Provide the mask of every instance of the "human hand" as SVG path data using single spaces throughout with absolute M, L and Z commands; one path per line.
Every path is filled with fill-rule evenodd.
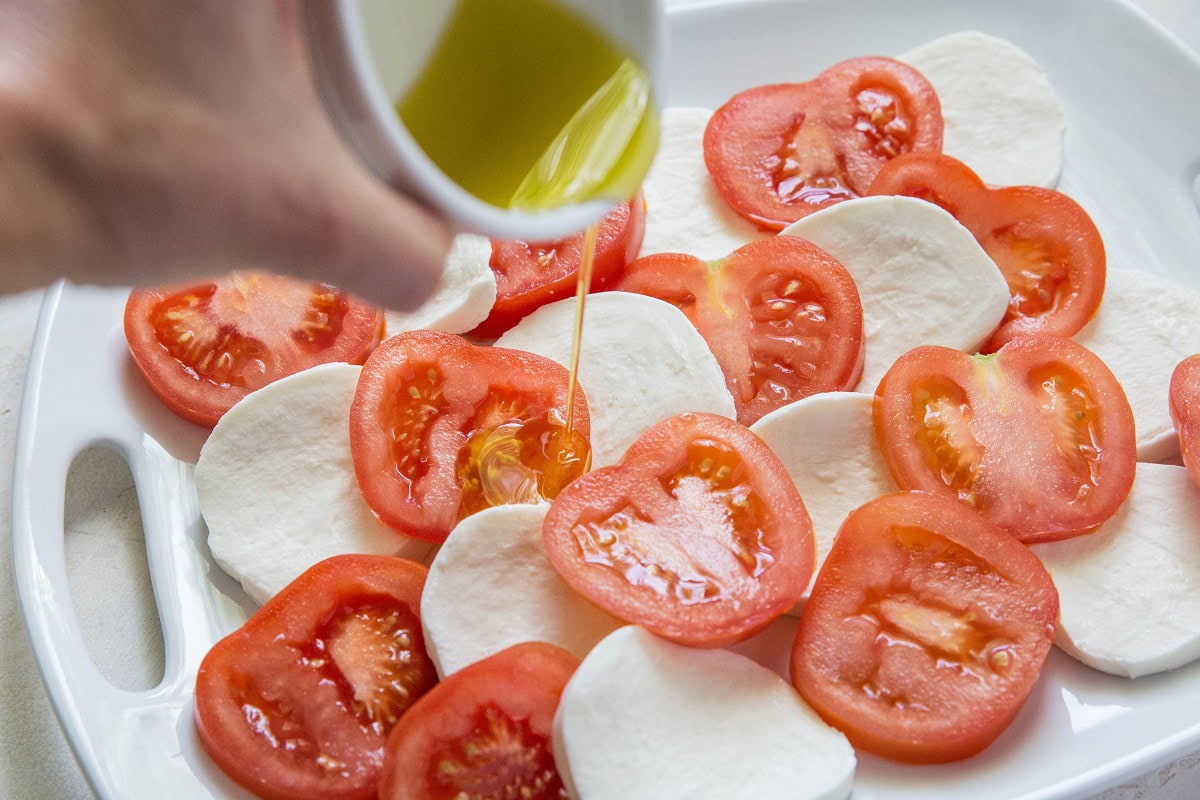
M 335 284 L 383 306 L 404 310 L 420 302 L 435 286 L 452 235 L 442 221 L 372 176 L 345 147 L 322 109 L 311 79 L 297 0 L 0 0 L 0 292 L 42 285 L 58 277 L 101 284 L 157 284 L 241 268 L 269 269 Z

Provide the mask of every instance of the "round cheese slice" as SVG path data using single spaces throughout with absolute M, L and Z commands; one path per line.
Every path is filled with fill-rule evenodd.
M 984 182 L 994 186 L 1031 185 L 1055 188 L 1062 170 L 1066 121 L 1062 105 L 1041 66 L 1028 54 L 1007 40 L 974 31 L 963 31 L 938 38 L 899 56 L 899 60 L 916 68 L 930 81 L 939 96 L 944 124 L 943 152 L 969 165 Z
M 1178 363 L 1191 354 L 1200 353 L 1200 293 L 1157 275 L 1135 270 L 1109 268 L 1107 272 L 1104 296 L 1096 315 L 1073 339 L 1095 353 L 1112 371 L 1123 386 L 1135 418 L 1138 460 L 1152 462 L 1179 457 L 1178 437 L 1170 416 L 1168 395 L 1171 375 Z
M 600 292 L 586 299 L 578 378 L 589 407 L 591 426 L 592 468 L 615 464 L 633 441 L 652 425 L 683 412 L 708 412 L 736 418 L 736 411 L 719 365 L 699 332 L 677 308 L 656 298 L 625 292 Z M 572 297 L 543 306 L 498 338 L 495 346 L 521 349 L 545 356 L 570 368 L 576 302 Z
M 548 559 L 542 540 L 542 524 L 548 504 L 495 506 L 464 518 L 451 532 L 433 560 L 421 599 L 421 615 L 426 647 L 441 677 L 513 645 L 530 641 L 550 642 L 582 658 L 604 636 L 625 624 L 587 601 L 564 582 Z
M 940 207 L 914 198 L 899 196 L 874 196 L 841 202 L 812 214 L 790 225 L 781 233 L 808 239 L 843 264 L 857 283 L 864 316 L 865 363 L 857 390 L 871 394 L 897 357 L 919 345 L 938 345 L 973 353 L 995 330 L 1006 315 L 1010 294 L 1002 273 L 966 228 Z
M 628 625 L 605 638 L 586 657 L 564 689 L 552 730 L 556 765 L 572 797 L 590 800 L 694 800 L 698 798 L 744 799 L 835 800 L 849 796 L 856 766 L 855 755 L 845 736 L 822 721 L 782 677 L 744 656 L 725 650 L 694 649 L 661 640 L 641 628 Z
M 1031 548 L 1049 570 L 1060 595 L 1061 618 L 1055 642 L 1064 651 L 1085 664 L 1103 672 L 1132 678 L 1170 670 L 1200 658 L 1200 490 L 1192 483 L 1185 468 L 1172 465 L 1139 463 L 1131 494 L 1116 515 L 1092 533 L 1057 542 L 1035 545 Z
M 873 418 L 873 395 L 852 392 L 831 392 L 811 395 L 767 414 L 751 426 L 751 430 L 761 437 L 779 457 L 799 491 L 811 518 L 817 545 L 817 570 L 823 562 L 839 529 L 850 512 L 867 502 L 897 489 L 876 442 Z
M 667 252 L 687 253 L 707 261 L 723 258 L 739 247 L 753 240 L 770 235 L 734 212 L 717 192 L 705 165 L 703 154 L 703 136 L 712 113 L 710 109 L 694 107 L 668 107 L 661 114 L 659 148 L 642 187 L 648 212 L 640 255 Z
M 350 449 L 348 415 L 361 367 L 332 362 L 280 379 L 246 396 L 222 416 L 202 448 L 195 470 L 195 484 L 200 510 L 209 531 L 208 543 L 216 563 L 243 586 L 250 598 L 262 604 L 310 566 L 333 555 L 349 553 L 390 554 L 423 561 L 435 545 L 398 534 L 380 523 L 363 499 L 355 479 Z
M 426 329 L 459 334 L 472 330 L 487 318 L 496 300 L 497 286 L 495 275 L 490 266 L 492 250 L 490 239 L 479 235 L 465 233 L 456 235 L 446 259 L 440 282 L 432 295 L 419 307 L 409 312 L 385 311 L 386 328 L 389 335 L 411 330 Z

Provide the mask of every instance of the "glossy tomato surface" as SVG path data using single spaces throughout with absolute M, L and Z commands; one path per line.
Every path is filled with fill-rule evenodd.
M 151 389 L 174 413 L 193 423 L 211 428 L 226 410 L 248 393 L 278 379 L 324 362 L 361 363 L 379 342 L 383 331 L 383 312 L 331 286 L 260 272 L 236 272 L 191 284 L 133 290 L 127 302 L 124 315 L 124 331 L 133 359 Z
M 1103 296 L 1106 272 L 1106 255 L 1102 238 L 1089 214 L 1071 198 L 1054 190 L 1034 186 L 988 187 L 966 164 L 940 153 L 910 152 L 885 164 L 872 184 L 868 194 L 906 195 L 933 202 L 952 214 L 970 232 L 1000 268 L 1009 286 L 1011 298 L 1003 323 L 982 349 L 991 353 L 1016 336 L 1034 332 L 1071 337 L 1093 317 Z
M 718 261 L 706 262 L 690 255 L 665 253 L 650 255 L 631 263 L 615 289 L 657 297 L 680 308 L 705 339 L 720 365 L 737 408 L 738 421 L 747 426 L 777 408 L 818 392 L 852 390 L 861 375 L 864 353 L 862 306 L 854 280 L 842 265 L 818 246 L 797 237 L 783 236 L 751 242 Z
M 767 230 L 779 230 L 810 213 L 836 202 L 865 195 L 883 164 L 902 153 L 918 150 L 941 151 L 944 125 L 937 93 L 919 71 L 892 58 L 861 57 L 838 63 L 808 82 L 763 85 L 738 93 L 714 113 L 704 133 L 704 159 L 719 194 L 739 215 Z
M 231 778 L 260 797 L 283 800 L 341 800 L 375 798 L 386 739 L 394 724 L 436 681 L 436 671 L 426 652 L 419 616 L 420 596 L 427 572 L 421 564 L 385 556 L 348 555 L 325 560 L 310 568 L 261 607 L 241 628 L 216 644 L 202 661 L 196 681 L 195 720 L 201 742 L 214 761 Z
M 432 331 L 410 331 L 386 339 L 365 363 L 350 410 L 351 452 L 358 484 L 369 506 L 384 523 L 407 535 L 441 542 L 458 520 L 485 507 L 507 503 L 540 502 L 554 498 L 561 486 L 587 469 L 590 422 L 583 391 L 575 392 L 570 435 L 566 432 L 568 371 L 553 360 L 524 351 L 474 345 L 459 336 Z
M 920 347 L 898 358 L 877 389 L 873 423 L 883 456 L 900 488 L 926 491 L 955 499 L 976 510 L 1026 543 L 1055 540 L 1090 531 L 1115 514 L 1132 486 L 1136 458 L 1133 414 L 1121 385 L 1095 354 L 1069 339 L 1045 335 L 1018 336 L 994 355 L 974 356 L 943 347 Z
M 783 464 L 757 435 L 733 420 L 713 414 L 687 413 L 656 424 L 634 442 L 618 464 L 590 472 L 566 487 L 553 502 L 543 523 L 543 537 L 550 559 L 567 583 L 610 614 L 681 644 L 717 647 L 749 637 L 792 606 L 806 589 L 815 566 L 815 543 L 807 511 Z
M 393 730 L 388 740 L 379 800 L 450 800 L 506 798 L 525 800 L 565 800 L 567 795 L 554 762 L 551 739 L 553 718 L 565 685 L 579 664 L 579 659 L 562 648 L 547 643 L 531 642 L 513 646 L 450 674 L 411 709 Z
M 576 281 L 583 259 L 585 234 L 581 232 L 553 242 L 528 242 L 517 240 L 493 240 L 490 265 L 497 281 L 497 296 L 489 316 L 470 333 L 476 337 L 496 338 L 543 304 L 572 296 L 576 290 Z M 635 258 L 642 245 L 646 210 L 644 199 L 640 193 L 633 200 L 619 203 L 598 224 L 589 288 L 594 292 L 607 288 L 619 278 L 627 264 Z
M 1013 537 L 961 504 L 925 493 L 896 493 L 874 500 L 852 512 L 838 533 L 806 603 L 791 658 L 792 682 L 803 697 L 825 720 L 843 732 L 855 747 L 901 762 L 945 762 L 969 757 L 989 746 L 1013 720 L 1037 680 L 1052 644 L 1059 613 L 1058 593 L 1041 561 Z
M 1182 459 L 1193 482 L 1200 486 L 1200 355 L 1192 355 L 1180 362 L 1173 371 L 1169 387 L 1169 404 L 1171 416 L 1179 438 Z

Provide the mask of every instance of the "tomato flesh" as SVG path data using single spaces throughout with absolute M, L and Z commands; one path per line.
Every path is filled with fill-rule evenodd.
M 809 82 L 763 85 L 738 93 L 713 114 L 704 134 L 704 159 L 717 191 L 738 214 L 767 230 L 779 230 L 810 213 L 837 202 L 864 195 L 884 163 L 905 152 L 920 150 L 941 151 L 943 126 L 937 94 L 920 72 L 898 61 L 880 57 L 860 57 L 834 65 Z
M 1099 306 L 1105 286 L 1106 258 L 1102 237 L 1087 212 L 1069 197 L 1053 190 L 1032 186 L 989 188 L 967 165 L 941 153 L 909 152 L 883 165 L 868 193 L 913 196 L 940 205 L 968 229 L 1001 270 L 1009 286 L 1011 299 L 1002 324 L 982 350 L 991 353 L 1016 336 L 1035 332 L 1071 337 L 1089 321 Z
M 551 724 L 563 689 L 580 661 L 561 647 L 532 641 L 514 646 L 453 672 L 423 698 L 395 728 L 389 738 L 379 800 L 504 800 L 512 797 L 531 800 L 564 800 L 568 797 L 552 757 Z
M 493 240 L 490 264 L 497 281 L 497 296 L 489 316 L 472 331 L 470 335 L 486 338 L 497 337 L 542 305 L 571 296 L 575 293 L 577 276 L 583 260 L 584 232 L 551 242 L 529 242 L 518 240 Z M 590 290 L 599 291 L 607 288 L 619 278 L 627 264 L 635 258 L 642 245 L 645 228 L 645 201 L 640 193 L 632 200 L 619 203 L 598 224 L 593 257 Z
M 366 501 L 383 522 L 404 534 L 441 542 L 459 519 L 491 505 L 547 501 L 589 465 L 589 418 L 583 393 L 576 393 L 571 430 L 566 429 L 567 370 L 553 361 L 527 352 L 474 345 L 455 335 L 429 331 L 411 331 L 389 338 L 367 359 L 350 412 L 351 450 L 357 479 Z
M 717 415 L 690 413 L 671 418 L 651 428 L 631 446 L 619 464 L 587 473 L 566 487 L 551 504 L 542 529 L 549 558 L 568 584 L 611 614 L 676 642 L 699 646 L 722 646 L 751 636 L 793 605 L 807 586 L 815 563 L 815 544 L 807 512 L 781 462 L 760 439 L 739 423 Z
M 1193 355 L 1186 358 L 1178 364 L 1173 372 L 1169 386 L 1169 404 L 1171 416 L 1179 438 L 1181 455 L 1184 464 L 1193 482 L 1200 486 L 1200 355 Z
M 1038 677 L 1053 642 L 1059 607 L 1055 585 L 1037 557 L 998 527 L 958 503 L 934 495 L 902 492 L 881 497 L 853 511 L 841 528 L 815 582 L 792 649 L 792 681 L 803 697 L 826 721 L 843 731 L 855 747 L 895 760 L 917 762 L 945 762 L 973 756 L 995 740 L 1016 715 Z
M 786 236 L 761 240 L 743 246 L 725 258 L 710 263 L 684 254 L 655 254 L 633 261 L 615 289 L 654 296 L 678 307 L 697 328 L 718 360 L 736 405 L 739 422 L 748 426 L 769 412 L 816 392 L 851 390 L 861 376 L 864 354 L 862 309 L 856 285 L 847 270 L 829 254 L 804 239 Z
M 942 347 L 920 347 L 899 358 L 876 390 L 875 431 L 885 460 L 899 487 L 949 496 L 973 508 L 1027 543 L 1065 538 L 1092 530 L 1115 513 L 1131 489 L 1136 458 L 1133 416 L 1123 390 L 1111 372 L 1094 354 L 1070 340 L 1044 335 L 1027 335 L 1016 338 L 992 356 L 972 356 Z
M 278 379 L 318 364 L 332 362 L 361 363 L 379 342 L 383 332 L 383 311 L 363 303 L 333 287 L 260 272 L 237 272 L 191 285 L 135 289 L 127 300 L 123 327 L 132 357 L 149 386 L 172 411 L 187 420 L 210 428 L 226 410 L 248 393 Z
M 271 599 L 238 630 L 216 644 L 200 664 L 195 693 L 196 726 L 202 743 L 217 765 L 239 784 L 265 798 L 375 798 L 386 736 L 407 711 L 437 681 L 434 666 L 425 651 L 418 606 L 427 570 L 419 564 L 385 556 L 340 556 L 316 564 Z

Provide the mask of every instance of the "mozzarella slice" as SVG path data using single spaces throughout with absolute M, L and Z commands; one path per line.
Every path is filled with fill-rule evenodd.
M 1031 548 L 1049 569 L 1060 595 L 1061 619 L 1055 643 L 1071 656 L 1098 670 L 1131 678 L 1172 669 L 1200 658 L 1200 491 L 1192 484 L 1185 468 L 1171 465 L 1139 463 L 1132 491 L 1117 514 L 1093 533 L 1058 542 L 1036 545 Z
M 845 798 L 849 795 L 856 765 L 855 755 L 845 736 L 823 722 L 790 685 L 773 672 L 740 655 L 724 650 L 693 649 L 661 640 L 637 626 L 624 627 L 607 637 L 589 653 L 565 687 L 554 721 L 555 763 L 572 797 L 593 800 L 694 800 L 701 797 L 734 800 Z
M 719 365 L 703 338 L 679 309 L 659 299 L 627 292 L 604 292 L 590 295 L 586 300 L 578 380 L 587 400 L 591 422 L 592 467 L 615 464 L 634 440 L 649 427 L 667 418 L 683 412 L 710 412 L 736 418 L 736 411 Z M 570 368 L 576 302 L 572 297 L 539 308 L 497 339 L 495 346 L 522 349 L 542 355 Z
M 779 457 L 799 491 L 811 518 L 817 545 L 817 570 L 822 565 L 837 532 L 850 512 L 867 502 L 897 489 L 876 442 L 873 419 L 873 396 L 861 393 L 831 392 L 809 396 L 767 414 L 751 426 L 751 430 L 761 437 Z
M 703 135 L 712 113 L 710 109 L 693 107 L 670 107 L 661 112 L 660 145 L 643 185 L 647 211 L 641 255 L 664 252 L 688 253 L 704 260 L 723 258 L 747 242 L 769 235 L 735 213 L 716 191 L 703 159 Z
M 973 353 L 1000 324 L 1008 307 L 1009 291 L 1003 275 L 966 228 L 940 207 L 911 197 L 875 196 L 841 202 L 798 220 L 781 233 L 809 239 L 843 264 L 857 283 L 864 314 L 865 364 L 857 390 L 871 394 L 897 357 L 919 345 L 940 345 Z
M 393 554 L 421 561 L 433 550 L 433 544 L 396 534 L 379 522 L 364 501 L 356 483 L 350 450 L 348 415 L 361 367 L 335 363 L 315 367 L 274 382 L 246 396 L 222 416 L 203 446 L 195 469 L 195 485 L 201 512 L 209 531 L 208 544 L 218 565 L 239 582 L 253 600 L 262 604 L 306 569 L 329 556 L 347 553 Z
M 1168 400 L 1170 377 L 1177 364 L 1189 355 L 1200 352 L 1200 294 L 1160 276 L 1140 271 L 1109 268 L 1107 272 L 1104 296 L 1096 315 L 1073 339 L 1092 351 L 1110 368 L 1124 388 L 1134 415 L 1138 461 L 1163 461 L 1179 457 L 1178 439 L 1170 416 Z
M 446 259 L 442 276 L 437 289 L 421 306 L 411 312 L 385 311 L 385 320 L 389 335 L 417 329 L 437 330 L 455 334 L 470 331 L 486 319 L 495 303 L 497 290 L 495 275 L 490 266 L 492 249 L 490 240 L 482 236 L 464 233 L 456 236 Z
M 975 31 L 965 31 L 938 38 L 902 55 L 898 58 L 921 71 L 934 87 L 940 100 L 944 122 L 943 152 L 969 165 L 986 183 L 998 186 L 1017 185 L 1057 186 L 1062 169 L 1066 121 L 1063 108 L 1044 71 L 1032 57 L 1008 41 Z
M 542 540 L 542 524 L 548 504 L 496 506 L 467 517 L 454 528 L 431 563 L 421 602 L 421 615 L 426 647 L 442 677 L 514 644 L 540 640 L 558 645 L 582 658 L 602 637 L 625 624 L 590 603 L 563 581 L 547 557 Z

